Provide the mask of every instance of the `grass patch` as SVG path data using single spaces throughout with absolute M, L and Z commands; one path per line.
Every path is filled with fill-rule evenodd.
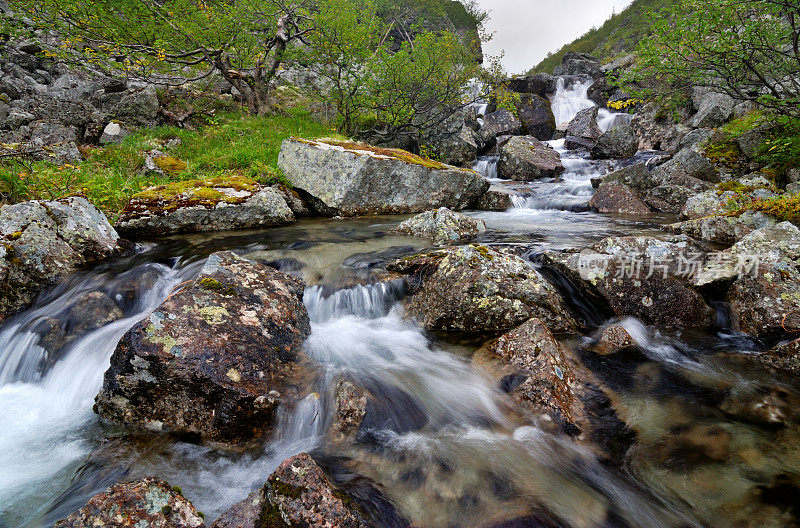
M 265 183 L 281 182 L 282 176 L 276 165 L 282 141 L 293 136 L 316 138 L 335 134 L 331 126 L 313 121 L 307 111 L 293 110 L 286 114 L 257 117 L 234 113 L 223 114 L 215 117 L 206 125 L 194 130 L 167 126 L 140 130 L 125 138 L 121 144 L 98 148 L 83 148 L 84 160 L 74 164 L 58 164 L 7 157 L 0 162 L 0 192 L 3 204 L 35 199 L 54 199 L 75 194 L 82 194 L 114 220 L 132 196 L 151 186 L 166 185 L 172 182 L 221 178 L 246 177 Z M 164 156 L 159 163 L 163 164 L 166 174 L 145 170 L 145 153 L 157 148 Z

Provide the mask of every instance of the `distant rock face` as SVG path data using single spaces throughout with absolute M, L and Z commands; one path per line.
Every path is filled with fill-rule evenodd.
M 118 244 L 119 236 L 105 216 L 84 198 L 72 197 L 55 201 L 29 201 L 0 208 L 0 293 L 0 317 L 12 314 L 30 305 L 42 290 L 54 284 L 83 265 L 107 258 L 119 250 Z
M 467 332 L 492 332 L 508 330 L 533 317 L 538 317 L 557 332 L 575 327 L 575 322 L 557 290 L 521 258 L 481 246 L 462 246 L 433 256 L 436 271 L 424 278 L 422 287 L 407 304 L 407 312 L 428 329 Z M 409 257 L 406 263 L 413 264 L 415 257 Z
M 457 210 L 465 209 L 477 200 L 490 185 L 480 174 L 468 169 L 461 169 L 415 156 L 407 152 L 393 149 L 378 149 L 365 145 L 288 139 L 283 142 L 279 158 L 279 165 L 295 190 L 305 198 L 311 207 L 321 214 L 351 216 L 361 215 L 417 213 L 441 207 Z
M 432 239 L 436 244 L 453 244 L 469 240 L 486 231 L 486 226 L 482 220 L 476 220 L 463 214 L 451 211 L 445 207 L 432 211 L 428 211 L 403 222 L 392 231 L 395 233 Z
M 562 174 L 565 170 L 558 153 L 548 145 L 531 136 L 519 136 L 513 138 L 500 149 L 500 157 L 498 163 L 498 175 L 503 178 L 519 181 L 531 181 L 539 178 L 556 177 Z
M 162 480 L 155 478 L 146 478 L 133 482 L 116 484 L 105 491 L 91 498 L 84 507 L 62 520 L 55 523 L 54 528 L 77 528 L 100 527 L 131 528 L 205 528 L 203 519 L 191 503 L 183 497 L 180 491 Z
M 635 156 L 638 150 L 639 140 L 633 128 L 628 125 L 620 125 L 612 128 L 599 137 L 595 145 L 591 150 L 591 157 L 594 159 L 620 159 L 629 158 Z
M 699 252 L 699 248 L 685 237 L 663 240 L 644 236 L 632 237 L 611 237 L 578 252 L 556 253 L 545 253 L 545 261 L 568 275 L 574 284 L 580 284 L 595 297 L 604 298 L 616 316 L 634 316 L 648 324 L 672 327 L 707 327 L 714 321 L 715 312 L 691 285 L 691 274 L 699 272 L 700 268 L 694 269 L 689 266 L 693 255 Z
M 262 186 L 252 180 L 237 177 L 182 182 L 149 188 L 133 196 L 116 223 L 120 233 L 133 237 L 161 236 L 179 233 L 191 233 L 248 229 L 289 224 L 295 221 L 295 217 L 287 202 L 287 198 L 275 188 Z
M 601 184 L 589 202 L 589 206 L 601 213 L 614 213 L 636 215 L 648 215 L 651 211 L 644 202 L 640 200 L 632 190 L 624 184 L 616 181 Z
M 564 56 L 562 60 L 562 64 L 558 66 L 554 69 L 554 75 L 558 76 L 575 75 L 588 76 L 593 78 L 597 78 L 604 75 L 601 69 L 600 61 L 592 55 L 584 53 L 568 52 Z
M 290 405 L 305 395 L 305 386 L 315 375 L 299 351 L 310 330 L 309 318 L 302 301 L 304 286 L 300 280 L 227 252 L 210 255 L 198 278 L 177 291 L 146 319 L 133 327 L 123 338 L 112 356 L 110 369 L 105 374 L 103 387 L 96 399 L 95 411 L 103 417 L 119 423 L 135 425 L 151 430 L 195 434 L 206 440 L 234 443 L 260 438 L 272 428 L 277 406 Z

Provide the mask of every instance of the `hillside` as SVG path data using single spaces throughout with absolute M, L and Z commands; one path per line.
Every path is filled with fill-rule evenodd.
M 546 57 L 543 61 L 531 69 L 529 73 L 552 73 L 555 66 L 561 63 L 564 54 L 571 51 L 576 52 L 591 53 L 605 62 L 632 52 L 637 42 L 647 34 L 653 12 L 676 2 L 676 0 L 635 0 L 628 8 L 608 19 L 602 26 L 591 30 L 579 38 Z

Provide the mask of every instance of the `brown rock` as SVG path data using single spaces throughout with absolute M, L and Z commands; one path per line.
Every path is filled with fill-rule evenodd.
M 335 388 L 333 421 L 330 428 L 331 434 L 335 437 L 343 438 L 354 436 L 360 428 L 366 414 L 367 402 L 367 397 L 364 390 L 350 381 L 342 379 L 338 381 Z
M 610 355 L 627 348 L 635 346 L 637 344 L 623 326 L 616 324 L 605 328 L 593 349 L 596 352 L 603 355 Z
M 650 214 L 650 210 L 646 204 L 641 200 L 637 196 L 630 188 L 623 184 L 618 182 L 602 183 L 590 201 L 589 206 L 601 213 L 614 213 L 636 215 L 646 215 Z

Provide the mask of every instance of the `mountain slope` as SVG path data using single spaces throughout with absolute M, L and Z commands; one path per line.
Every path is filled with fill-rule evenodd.
M 591 30 L 574 41 L 566 45 L 556 52 L 550 54 L 540 63 L 529 71 L 532 73 L 552 73 L 554 67 L 561 63 L 564 54 L 571 51 L 578 52 L 591 53 L 605 62 L 633 52 L 638 41 L 647 35 L 653 14 L 662 8 L 676 3 L 681 0 L 634 0 L 632 4 L 624 10 L 608 19 L 602 26 Z

